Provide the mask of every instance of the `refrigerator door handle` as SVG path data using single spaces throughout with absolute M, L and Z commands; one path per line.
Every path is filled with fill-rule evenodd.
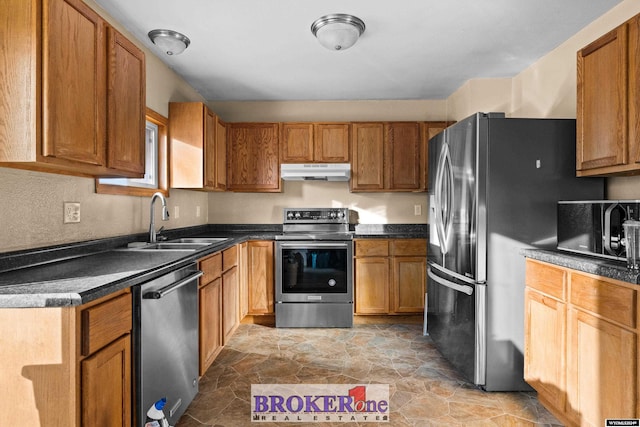
M 453 190 L 454 180 L 448 144 L 444 143 L 442 147 L 438 161 L 435 188 L 435 197 L 436 229 L 440 246 L 441 253 L 444 255 L 448 252 L 453 220 Z
M 457 284 L 445 279 L 438 276 L 432 272 L 431 268 L 428 268 L 427 273 L 429 278 L 430 278 L 440 285 L 450 288 L 456 291 L 464 293 L 470 296 L 473 294 L 474 289 L 472 286 L 464 285 Z

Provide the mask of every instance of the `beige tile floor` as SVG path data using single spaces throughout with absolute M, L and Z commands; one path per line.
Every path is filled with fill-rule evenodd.
M 358 324 L 351 329 L 282 329 L 252 324 L 242 324 L 200 382 L 200 391 L 175 427 L 230 426 L 294 426 L 294 423 L 252 423 L 250 419 L 251 384 L 292 383 L 330 383 L 356 384 L 379 383 L 390 385 L 390 421 L 381 425 L 396 426 L 521 426 L 561 425 L 537 400 L 534 393 L 486 393 L 464 381 L 441 356 L 429 338 L 422 336 L 421 325 Z M 356 423 L 334 423 L 325 425 L 356 425 Z M 360 423 L 365 426 L 377 423 Z

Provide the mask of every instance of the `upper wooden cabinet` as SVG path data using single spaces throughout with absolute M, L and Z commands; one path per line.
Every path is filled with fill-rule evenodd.
M 349 123 L 281 123 L 280 128 L 280 163 L 338 163 L 349 162 Z
M 422 125 L 418 122 L 375 122 L 371 123 L 352 123 L 352 168 L 351 191 L 424 191 L 426 182 L 425 173 L 426 168 L 424 160 L 427 152 L 424 148 L 425 141 L 422 137 Z
M 640 73 L 640 17 L 636 16 L 577 52 L 577 140 L 576 167 L 578 176 L 634 174 L 640 167 L 640 91 L 638 85 Z
M 279 123 L 229 123 L 227 127 L 227 145 L 228 177 L 227 188 L 231 191 L 258 192 L 281 192 L 279 160 Z
M 225 124 L 201 102 L 189 102 L 185 103 L 169 103 L 170 162 L 171 180 L 170 187 L 175 188 L 195 188 L 216 191 L 222 191 L 226 189 L 226 176 L 227 172 L 226 159 L 226 131 Z
M 0 63 L 0 115 L 3 119 L 0 129 L 0 165 L 5 166 L 91 176 L 117 176 L 140 177 L 144 171 L 145 94 L 145 60 L 144 53 L 109 25 L 95 12 L 80 0 L 43 0 L 27 2 L 16 0 L 6 0 L 0 11 L 0 18 L 6 24 L 0 47 L 3 54 Z

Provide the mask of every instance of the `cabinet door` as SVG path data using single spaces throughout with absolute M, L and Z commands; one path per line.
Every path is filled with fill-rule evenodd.
M 314 158 L 316 162 L 338 163 L 349 162 L 350 157 L 349 128 L 349 123 L 330 123 L 314 124 Z
M 422 313 L 424 310 L 424 302 L 426 282 L 426 257 L 393 257 L 392 305 L 393 303 L 392 312 L 399 313 Z
M 421 171 L 421 143 L 420 124 L 416 122 L 408 122 L 406 123 L 389 123 L 385 124 L 385 164 L 386 168 L 385 175 L 387 181 L 384 186 L 390 190 L 418 190 L 422 188 Z
M 203 188 L 204 183 L 205 121 L 205 114 L 206 108 L 202 102 L 186 102 L 182 103 L 170 102 L 169 106 L 170 168 L 170 188 Z
M 248 265 L 248 315 L 274 314 L 274 295 L 275 291 L 274 274 L 274 263 L 273 242 L 269 241 L 250 241 L 247 249 Z
M 107 115 L 108 137 L 107 144 L 108 148 L 107 167 L 142 177 L 145 171 L 145 130 L 146 126 L 145 111 L 146 100 L 145 89 L 145 57 L 143 52 L 134 44 L 110 26 L 108 32 L 108 111 Z
M 627 27 L 623 25 L 605 35 L 578 52 L 577 59 L 578 74 L 577 79 L 577 170 L 585 170 L 611 166 L 622 165 L 628 162 L 627 99 L 627 80 L 628 76 L 627 63 Z
M 428 163 L 429 165 L 428 156 L 428 141 L 436 135 L 444 130 L 450 124 L 447 122 L 424 122 L 422 125 L 422 135 L 421 158 L 422 176 L 421 174 L 422 188 L 427 189 L 428 187 Z
M 228 189 L 232 191 L 279 192 L 280 188 L 278 133 L 278 123 L 235 123 L 229 125 L 227 130 L 228 140 L 227 144 L 228 178 Z
M 314 152 L 313 125 L 309 123 L 281 123 L 280 142 L 280 154 L 282 163 L 298 163 L 311 162 L 314 160 L 313 156 Z
M 566 391 L 565 376 L 566 363 L 565 359 L 566 325 L 566 304 L 527 287 L 525 293 L 525 356 L 524 377 L 527 382 L 538 391 L 538 395 L 540 399 L 549 403 L 561 413 L 565 411 Z
M 389 293 L 390 273 L 389 258 L 371 257 L 369 258 L 356 258 L 355 263 L 355 312 L 358 314 L 389 314 Z
M 82 426 L 126 426 L 131 425 L 131 352 L 130 335 L 127 334 L 81 362 L 82 380 Z
M 226 125 L 217 117 L 216 124 L 216 131 L 215 140 L 216 152 L 215 185 L 215 189 L 223 191 L 226 190 L 227 184 L 227 158 L 226 151 L 227 147 L 226 138 L 227 140 L 226 131 Z
M 205 108 L 204 117 L 204 156 L 203 160 L 204 166 L 204 188 L 212 190 L 216 189 L 217 178 L 216 169 L 217 165 L 216 158 L 216 116 L 209 110 Z
M 222 296 L 221 291 L 222 279 L 219 278 L 199 289 L 199 328 L 200 345 L 199 372 L 202 377 L 208 368 L 222 349 Z
M 106 101 L 107 94 L 105 22 L 92 10 L 80 0 L 47 0 L 45 9 L 42 53 L 44 71 L 42 80 L 43 122 L 43 155 L 93 165 L 104 165 L 106 154 Z
M 350 183 L 352 191 L 378 191 L 384 189 L 384 125 L 381 123 L 352 123 L 352 176 Z
M 223 336 L 223 344 L 226 344 L 233 333 L 239 325 L 239 302 L 238 298 L 239 294 L 238 285 L 238 267 L 234 267 L 222 274 L 222 310 L 223 314 L 222 318 Z
M 576 309 L 569 309 L 569 325 L 567 389 L 567 410 L 570 416 L 577 424 L 595 426 L 605 426 L 605 418 L 637 418 L 638 374 L 637 370 L 638 354 L 637 334 L 611 323 Z

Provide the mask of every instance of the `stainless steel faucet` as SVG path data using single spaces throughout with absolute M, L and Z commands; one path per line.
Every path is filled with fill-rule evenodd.
M 162 220 L 165 221 L 169 219 L 169 212 L 167 208 L 166 200 L 163 194 L 159 192 L 155 192 L 152 197 L 150 204 L 150 217 L 149 238 L 149 242 L 154 243 L 157 241 L 157 233 L 155 229 L 154 208 L 155 199 L 160 198 L 162 205 Z

